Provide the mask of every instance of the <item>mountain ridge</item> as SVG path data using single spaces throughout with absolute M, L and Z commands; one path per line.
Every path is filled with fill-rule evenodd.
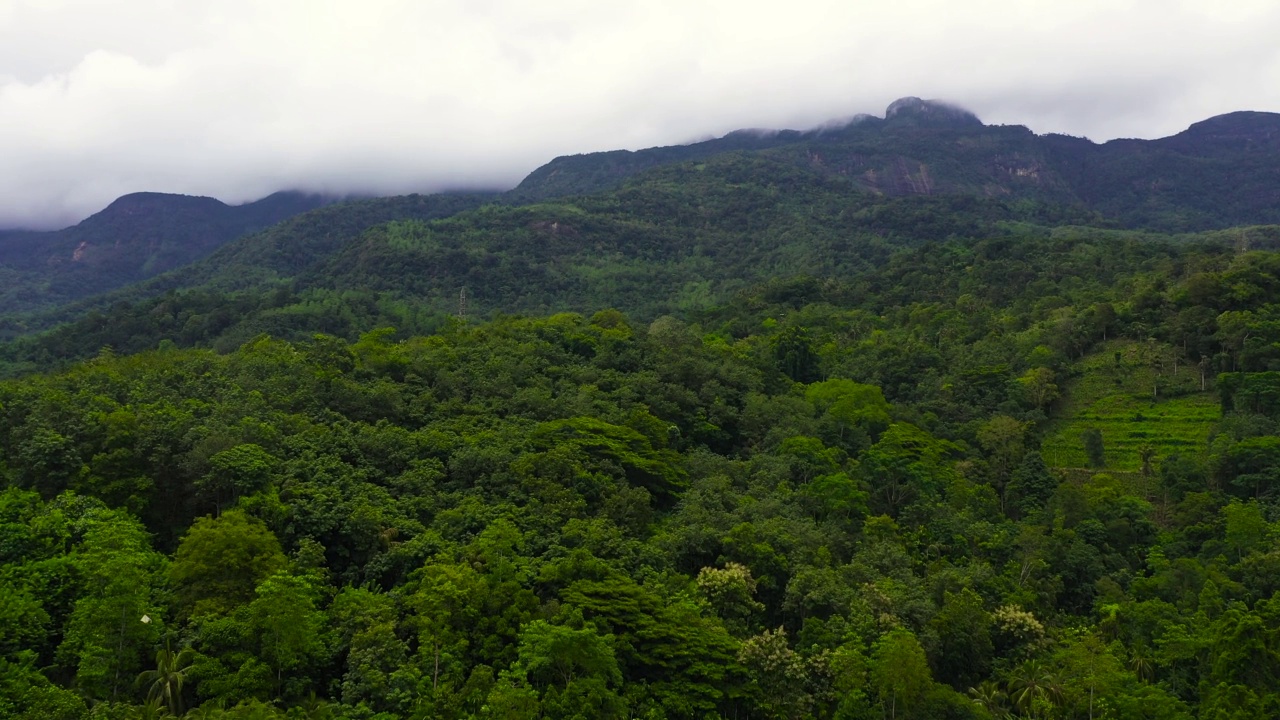
M 1064 223 L 1185 234 L 1245 225 L 1280 224 L 1280 114 L 1253 112 L 1230 113 L 1201 121 L 1178 134 L 1155 140 L 1116 140 L 1101 144 L 1061 134 L 1038 135 L 1022 125 L 985 125 L 974 114 L 949 103 L 904 97 L 886 109 L 885 117 L 859 116 L 805 131 L 737 130 L 722 137 L 686 145 L 564 156 L 538 167 L 510 192 L 397 196 L 340 203 L 284 192 L 235 209 L 214 199 L 147 193 L 124 196 L 78 226 L 43 236 L 45 252 L 23 265 L 5 262 L 5 252 L 22 243 L 23 234 L 0 234 L 0 298 L 8 312 L 0 322 L 0 337 L 12 338 L 82 317 L 85 313 L 174 291 L 267 292 L 295 286 L 319 291 L 352 269 L 338 262 L 367 231 L 394 220 L 435 221 L 487 205 L 532 207 L 526 228 L 478 215 L 464 218 L 446 249 L 393 251 L 388 258 L 419 268 L 424 261 L 453 263 L 456 273 L 421 267 L 424 276 L 465 283 L 493 273 L 467 263 L 495 261 L 490 242 L 503 254 L 524 252 L 512 241 L 545 242 L 545 224 L 565 220 L 588 197 L 595 230 L 574 240 L 617 249 L 630 263 L 644 258 L 602 228 L 628 235 L 638 218 L 674 251 L 687 252 L 666 225 L 692 222 L 683 232 L 707 237 L 686 259 L 716 257 L 726 229 L 745 252 L 807 254 L 796 238 L 843 228 L 894 244 L 991 231 L 994 222 L 1033 220 L 1047 226 Z M 178 242 L 166 211 L 172 204 L 187 208 L 178 216 L 203 218 L 203 230 L 183 229 L 185 242 Z M 752 227 L 768 218 L 791 250 L 760 248 Z M 554 266 L 552 275 L 593 288 L 603 271 Z M 979 221 L 955 222 L 949 197 L 995 202 L 990 208 L 960 211 Z M 939 199 L 938 207 L 899 205 L 871 206 L 897 198 Z M 132 249 L 132 265 L 111 266 L 117 242 Z M 249 208 L 258 214 L 229 229 L 220 218 Z M 571 250 L 589 263 L 611 263 L 580 248 Z M 37 278 L 35 301 L 24 295 L 23 281 Z M 153 245 L 190 251 L 185 258 L 156 251 Z M 147 227 L 145 232 L 116 231 L 132 223 Z M 803 198 L 810 205 L 774 212 Z M 553 233 L 549 238 L 569 253 L 571 247 Z M 619 279 L 640 270 L 615 267 Z M 513 285 L 504 297 L 522 297 Z M 674 285 L 672 292 L 683 298 L 687 290 Z M 301 213 L 308 202 L 325 205 Z M 508 267 L 503 278 L 520 276 Z M 284 223 L 267 222 L 288 214 Z
M 292 216 L 333 202 L 337 198 L 286 190 L 242 205 L 228 205 L 214 198 L 155 192 L 132 193 L 113 200 L 107 207 L 72 226 L 55 231 L 0 231 L 0 270 L 9 280 L 0 291 L 0 302 L 9 312 L 32 310 L 48 305 L 67 302 L 127 285 L 188 264 L 203 257 L 230 240 L 273 225 Z
M 1023 125 L 987 125 L 971 112 L 947 102 L 907 97 L 893 102 L 882 117 L 864 115 L 808 130 L 741 130 L 692 144 L 557 157 L 530 173 L 509 195 L 524 202 L 611 189 L 640 172 L 669 163 L 698 161 L 719 153 L 740 151 L 776 153 L 854 180 L 869 192 L 891 195 L 968 193 L 990 197 L 1029 197 L 1098 211 L 1126 227 L 1178 232 L 1210 230 L 1239 224 L 1280 223 L 1280 114 L 1242 110 L 1205 119 L 1176 134 L 1158 139 L 1115 139 L 1104 143 L 1057 133 L 1038 134 Z M 1234 187 L 1243 178 L 1245 193 Z

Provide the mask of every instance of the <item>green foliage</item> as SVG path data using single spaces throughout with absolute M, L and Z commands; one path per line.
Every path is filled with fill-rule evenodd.
M 914 635 L 907 630 L 897 629 L 886 634 L 877 644 L 871 660 L 869 679 L 884 712 L 889 718 L 912 717 L 913 710 L 917 712 L 926 701 L 933 682 L 924 652 Z
M 181 715 L 183 690 L 188 669 L 194 656 L 190 648 L 184 648 L 177 652 L 167 645 L 156 653 L 155 669 L 145 671 L 139 675 L 138 682 L 148 687 L 147 702 L 161 701 L 174 716 Z
M 7 314 L 42 310 L 119 288 L 185 265 L 203 257 L 234 238 L 261 230 L 299 213 L 327 204 L 322 196 L 285 192 L 239 206 L 229 206 L 210 198 L 137 192 L 117 199 L 108 208 L 72 227 L 52 232 L 0 232 L 0 276 L 6 280 L 0 287 L 0 305 Z M 9 324 L 0 316 L 0 338 L 9 335 Z
M 861 471 L 872 489 L 872 497 L 880 502 L 880 507 L 892 515 L 900 512 L 907 503 L 919 498 L 930 499 L 938 494 L 948 481 L 951 471 L 946 461 L 951 453 L 958 449 L 950 443 L 936 439 L 923 430 L 906 423 L 895 423 L 888 428 L 877 443 L 867 450 L 861 458 Z
M 247 611 L 251 624 L 260 644 L 260 656 L 275 674 L 275 697 L 302 696 L 303 683 L 293 681 L 286 688 L 285 671 L 296 677 L 305 677 L 307 666 L 315 662 L 323 652 L 320 634 L 327 620 L 316 608 L 313 590 L 306 579 L 279 572 L 264 579 L 255 590 L 257 597 L 249 604 Z
M 1076 378 L 1065 385 L 1058 415 L 1049 424 L 1044 442 L 1044 456 L 1049 465 L 1059 467 L 1102 467 L 1090 465 L 1082 435 L 1092 428 L 1103 434 L 1105 466 L 1114 470 L 1139 471 L 1143 465 L 1142 452 L 1146 447 L 1156 461 L 1203 446 L 1213 425 L 1223 416 L 1211 391 L 1201 389 L 1199 369 L 1184 356 L 1175 367 L 1172 355 L 1177 350 L 1112 340 L 1074 364 Z M 1154 366 L 1152 361 L 1164 363 L 1163 367 Z M 1158 387 L 1158 398 L 1152 391 Z
M 159 593 L 167 563 L 163 557 L 152 550 L 144 529 L 132 517 L 103 509 L 92 514 L 83 527 L 83 539 L 75 556 L 77 569 L 86 589 L 79 596 L 67 621 L 64 638 L 56 653 L 60 663 L 74 671 L 76 685 L 89 696 L 115 700 L 128 693 L 150 647 L 158 639 L 160 622 Z
M 620 467 L 628 481 L 643 487 L 656 497 L 665 498 L 679 490 L 683 483 L 683 472 L 678 465 L 678 455 L 668 450 L 654 449 L 649 438 L 631 428 L 616 426 L 591 418 L 572 418 L 543 424 L 533 430 L 530 439 L 535 448 L 547 449 L 554 447 L 578 449 L 589 458 L 613 463 Z
M 1085 453 L 1088 459 L 1090 467 L 1097 468 L 1104 467 L 1106 463 L 1105 458 L 1105 452 L 1102 432 L 1096 428 L 1091 428 L 1084 431 L 1081 436 L 1085 449 Z
M 933 654 L 934 675 L 941 681 L 948 683 L 960 691 L 978 684 L 988 674 L 994 650 L 990 634 L 991 619 L 980 596 L 969 588 L 956 594 L 947 593 L 943 603 L 930 623 L 937 637 L 937 647 Z
M 187 532 L 177 549 L 170 573 L 181 615 L 188 616 L 225 613 L 252 601 L 258 584 L 284 565 L 285 558 L 275 537 L 265 525 L 241 511 L 233 509 L 216 518 L 199 518 Z
M 224 352 L 170 347 L 134 355 L 105 351 L 64 371 L 0 382 L 0 647 L 4 712 L 52 716 L 150 717 L 187 708 L 191 717 L 764 717 L 1175 717 L 1270 711 L 1280 552 L 1276 547 L 1276 421 L 1268 404 L 1274 264 L 1257 254 L 1079 228 L 1019 227 L 978 240 L 960 237 L 888 252 L 867 256 L 867 267 L 841 277 L 790 277 L 696 289 L 733 300 L 674 316 L 612 310 L 474 321 L 385 327 L 386 310 L 357 293 L 313 306 L 283 336 L 206 333 Z M 364 236 L 372 257 L 420 256 L 458 273 L 487 272 L 523 252 L 551 268 L 583 241 L 615 242 L 649 267 L 695 236 L 678 234 L 697 212 L 684 173 L 728 213 L 723 237 L 766 240 L 804 215 L 769 199 L 766 161 L 664 170 L 613 195 L 376 227 Z M 904 237 L 913 219 L 979 228 L 990 206 L 949 200 L 850 207 L 847 197 L 817 216 L 852 215 Z M 1108 473 L 1086 470 L 1081 428 L 1103 431 Z M 819 205 L 831 190 L 804 173 L 784 175 Z M 535 285 L 510 284 L 538 304 L 558 304 Z M 497 260 L 470 257 L 502 244 Z
M 79 694 L 56 685 L 32 666 L 32 657 L 16 662 L 0 658 L 0 715 L 22 720 L 79 720 L 86 717 L 88 709 L 84 700 Z

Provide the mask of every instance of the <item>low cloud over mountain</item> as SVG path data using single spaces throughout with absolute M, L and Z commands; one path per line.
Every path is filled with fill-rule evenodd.
M 283 188 L 344 194 L 513 186 L 528 171 L 555 155 L 682 142 L 746 127 L 805 127 L 880 109 L 904 93 L 955 100 L 988 122 L 1025 124 L 1037 131 L 1108 137 L 1170 135 L 1197 120 L 1230 110 L 1280 110 L 1280 6 L 1263 2 L 1166 2 L 1139 0 L 1118 5 L 1094 0 L 1050 7 L 1006 0 L 977 3 L 913 0 L 892 5 L 806 0 L 779 6 L 704 1 L 621 4 L 560 0 L 531 4 L 512 0 L 348 3 L 327 0 L 177 4 L 153 0 L 106 4 L 77 0 L 48 4 L 18 0 L 0 6 L 0 226 L 52 227 L 72 223 L 128 192 L 147 190 L 207 195 L 236 204 Z

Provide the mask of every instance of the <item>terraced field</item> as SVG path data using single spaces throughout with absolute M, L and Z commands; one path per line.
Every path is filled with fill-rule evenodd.
M 1047 428 L 1043 444 L 1043 456 L 1049 466 L 1064 468 L 1088 467 L 1082 435 L 1087 429 L 1096 428 L 1102 433 L 1107 469 L 1137 471 L 1143 466 L 1139 450 L 1148 445 L 1154 450 L 1154 462 L 1173 453 L 1201 452 L 1204 448 L 1211 427 L 1221 416 L 1219 401 L 1210 382 L 1207 391 L 1200 390 L 1199 368 L 1181 364 L 1174 373 L 1171 347 L 1115 340 L 1099 352 L 1084 358 L 1073 367 L 1074 378 L 1069 382 Z

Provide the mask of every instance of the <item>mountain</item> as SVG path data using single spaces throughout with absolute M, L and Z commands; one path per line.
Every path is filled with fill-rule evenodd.
M 959 108 L 907 98 L 886 113 L 808 134 L 747 132 L 687 148 L 576 157 L 530 185 L 580 189 L 567 197 L 442 193 L 326 204 L 227 243 L 176 270 L 15 323 L 69 322 L 0 346 L 0 383 L 0 718 L 546 718 L 913 718 L 921 720 L 1114 717 L 1171 720 L 1280 718 L 1280 253 L 1280 225 L 1173 233 L 1149 228 L 1205 221 L 1204 188 L 1151 184 L 1228 182 L 1236 195 L 1214 220 L 1267 217 L 1273 117 L 1248 113 L 1213 119 L 1165 141 L 1106 143 L 987 127 Z M 182 236 L 194 247 L 225 226 L 225 206 L 209 199 L 134 195 L 42 247 L 61 266 L 153 252 Z M 14 274 L 47 269 L 16 250 Z
M 11 337 L 30 330 L 35 322 L 70 321 L 57 330 L 0 348 L 0 358 L 17 372 L 91 354 L 108 345 L 121 354 L 152 348 L 163 342 L 230 350 L 260 334 L 302 340 L 319 332 L 350 339 L 378 327 L 393 327 L 405 334 L 433 333 L 451 322 L 465 290 L 470 314 L 586 312 L 612 306 L 646 322 L 667 313 L 686 316 L 716 308 L 754 284 L 801 276 L 832 280 L 852 278 L 883 265 L 895 250 L 953 238 L 1007 237 L 1029 233 L 1045 238 L 1051 225 L 1088 225 L 1098 218 L 1067 208 L 961 195 L 886 197 L 860 191 L 850 180 L 758 154 L 725 153 L 698 163 L 654 167 L 614 191 L 523 205 L 505 204 L 493 196 L 442 196 L 374 200 L 319 209 L 231 243 L 194 265 L 28 324 L 6 327 Z
M 1171 232 L 1188 232 L 1252 224 L 1280 224 L 1280 115 L 1260 112 L 1233 113 L 1205 120 L 1174 136 L 1156 140 L 1116 140 L 1102 144 L 1062 135 L 1037 135 L 1023 126 L 987 126 L 972 113 L 947 103 L 910 97 L 892 102 L 882 118 L 864 115 L 808 131 L 740 130 L 720 138 L 684 145 L 559 157 L 530 173 L 514 190 L 488 199 L 513 206 L 617 190 L 632 178 L 655 169 L 734 154 L 757 157 L 846 183 L 848 192 L 887 197 L 961 195 L 1075 208 L 1116 226 Z M 329 202 L 323 197 L 286 192 L 233 208 L 210 198 L 143 193 L 125 196 L 79 225 L 52 233 L 0 231 L 0 300 L 10 316 L 61 307 L 190 264 L 230 241 Z M 269 277 L 292 277 L 301 267 L 285 256 L 319 262 L 365 227 L 395 219 L 428 219 L 442 216 L 438 207 L 414 209 L 416 200 L 379 205 L 348 204 L 277 233 L 256 238 L 193 273 L 183 273 L 153 287 L 184 288 L 222 277 L 218 284 L 248 286 Z M 453 196 L 442 204 L 452 212 L 474 206 Z
M 724 277 L 774 274 L 714 312 L 644 322 L 613 309 L 449 323 L 425 338 L 374 329 L 352 342 L 314 332 L 385 301 L 357 291 L 262 299 L 306 338 L 254 337 L 225 353 L 171 347 L 126 356 L 107 351 L 64 371 L 0 382 L 0 716 L 34 718 L 529 718 L 913 718 L 1278 718 L 1274 650 L 1280 631 L 1280 524 L 1273 520 L 1280 487 L 1280 255 L 1081 228 L 1005 227 L 1004 235 L 895 248 L 872 269 L 838 278 L 783 278 L 780 273 L 824 257 L 853 264 L 864 248 L 834 245 L 857 225 L 805 228 L 803 219 L 844 195 L 863 230 L 959 231 L 1001 204 L 971 197 L 874 199 L 782 164 L 729 156 L 656 170 L 616 194 L 512 209 L 491 205 L 445 219 L 377 225 L 346 246 L 315 282 L 336 285 L 329 273 L 352 268 L 392 290 L 418 280 L 426 290 L 510 264 L 512 290 L 548 304 L 571 289 L 573 264 L 628 252 L 636 293 L 662 296 L 683 254 L 707 259 L 686 269 Z M 104 327 L 172 323 L 173 337 L 249 309 L 235 293 L 198 310 L 193 294 L 174 293 L 139 313 L 98 318 Z
M 260 293 L 288 284 L 294 276 L 324 262 L 370 227 L 395 220 L 427 220 L 448 216 L 494 199 L 491 193 L 443 193 L 429 196 L 415 195 L 336 202 L 296 215 L 266 228 L 224 243 L 205 258 L 140 282 L 37 311 L 11 312 L 0 316 L 0 339 L 8 339 L 46 329 L 59 324 L 83 319 L 90 313 L 113 305 L 181 290 L 200 289 L 221 294 L 246 291 Z
M 74 302 L 0 317 L 0 338 L 11 339 L 70 322 L 55 334 L 0 351 L 8 361 L 23 369 L 85 355 L 107 345 L 124 352 L 154 347 L 162 340 L 230 349 L 260 333 L 298 339 L 319 331 L 350 338 L 379 325 L 411 333 L 433 332 L 458 310 L 458 294 L 465 289 L 472 314 L 580 312 L 612 305 L 642 319 L 714 309 L 754 283 L 799 276 L 842 280 L 877 267 L 897 249 L 956 238 L 1043 237 L 1091 225 L 1088 236 L 1113 239 L 1172 232 L 1196 240 L 1267 248 L 1277 242 L 1274 227 L 1206 236 L 1212 229 L 1280 221 L 1279 115 L 1240 112 L 1204 121 L 1171 138 L 1098 143 L 1060 135 L 1037 135 L 1022 126 L 985 126 L 974 114 L 945 103 L 906 97 L 892 104 L 882 117 L 861 116 L 806 132 L 746 130 L 691 145 L 556 158 L 507 193 L 406 196 L 330 204 L 227 243 L 194 263 L 106 294 L 80 293 Z M 146 198 L 136 198 L 82 224 L 103 228 Z M 188 198 L 188 216 L 226 211 L 217 201 Z M 80 244 L 67 237 L 53 266 L 72 265 Z
M 711 140 L 685 145 L 560 157 L 531 172 L 516 188 L 492 200 L 515 205 L 614 191 L 633 177 L 659 167 L 698 162 L 733 153 L 758 156 L 847 182 L 849 191 L 888 197 L 962 195 L 1074 207 L 1122 227 L 1178 232 L 1280 222 L 1280 115 L 1255 112 L 1233 113 L 1203 121 L 1174 136 L 1157 140 L 1117 140 L 1102 144 L 1061 135 L 1037 135 L 1023 126 L 989 126 L 967 111 L 945 103 L 910 97 L 892 102 L 882 118 L 864 115 L 808 131 L 742 130 Z M 326 203 L 325 198 L 283 192 L 250 204 L 231 207 L 212 199 L 144 193 L 126 196 L 75 227 L 51 233 L 0 232 L 0 297 L 10 314 L 55 307 L 142 280 L 200 259 L 229 241 Z M 394 201 L 383 206 L 348 204 L 304 227 L 298 226 L 250 242 L 274 244 L 276 257 L 267 266 L 236 260 L 257 251 L 236 251 L 216 261 L 233 270 L 225 284 L 243 284 L 270 274 L 281 253 L 315 260 L 338 247 L 327 244 L 353 234 L 332 232 L 331 227 L 361 228 L 392 219 L 439 217 L 433 208 L 424 216 Z M 182 287 L 204 281 L 220 271 L 207 269 L 163 283 L 164 287 Z
M 212 198 L 156 193 L 135 193 L 118 198 L 105 209 L 74 226 L 53 232 L 7 231 L 0 234 L 0 276 L 6 280 L 0 292 L 0 304 L 10 312 L 39 309 L 111 290 L 191 263 L 236 237 L 268 227 L 295 215 L 333 202 L 324 196 L 283 191 L 251 203 L 232 207 Z
M 803 132 L 740 131 L 721 138 L 689 145 L 560 157 L 532 172 L 511 194 L 522 201 L 606 190 L 647 169 L 666 164 L 701 160 L 724 152 L 756 152 L 851 180 L 860 190 L 888 196 L 962 194 L 1074 205 L 1098 213 L 1122 226 L 1177 232 L 1280 222 L 1280 114 L 1242 111 L 1209 119 L 1171 137 L 1154 140 L 1115 140 L 1102 144 L 1063 135 L 1037 135 L 1024 126 L 987 126 L 971 113 L 938 101 L 904 98 L 890 105 L 883 118 L 862 115 L 846 123 Z

